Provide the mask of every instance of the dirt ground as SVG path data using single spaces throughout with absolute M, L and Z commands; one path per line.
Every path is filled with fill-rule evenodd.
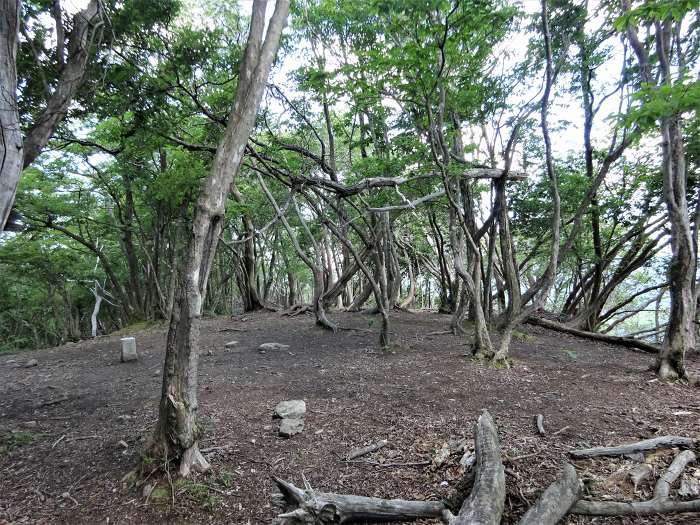
M 274 515 L 270 500 L 273 474 L 302 486 L 302 474 L 315 489 L 388 498 L 438 500 L 449 495 L 459 477 L 459 453 L 441 467 L 394 465 L 431 460 L 444 443 L 466 436 L 471 447 L 473 425 L 484 408 L 496 419 L 507 472 L 506 523 L 514 523 L 561 470 L 571 448 L 616 444 L 667 434 L 700 438 L 700 388 L 660 384 L 647 369 L 654 359 L 648 355 L 580 339 L 531 326 L 523 326 L 512 344 L 513 368 L 496 369 L 466 358 L 466 340 L 435 332 L 448 328 L 449 317 L 433 313 L 399 313 L 392 316 L 393 353 L 377 351 L 378 319 L 364 314 L 333 313 L 332 318 L 348 329 L 334 335 L 316 328 L 311 317 L 288 318 L 274 312 L 204 320 L 200 366 L 200 418 L 206 430 L 201 444 L 213 466 L 212 473 L 175 486 L 174 498 L 166 479 L 147 501 L 139 488 L 126 488 L 121 479 L 136 465 L 144 438 L 154 426 L 160 391 L 165 327 L 134 332 L 140 353 L 140 361 L 120 364 L 119 335 L 54 348 L 0 357 L 0 523 L 205 523 L 250 524 L 269 523 Z M 649 496 L 655 477 L 634 491 L 625 472 L 635 464 L 623 458 L 574 462 L 591 498 L 642 499 Z M 277 402 L 289 399 L 304 399 L 307 405 L 306 430 L 290 439 L 280 438 L 271 415 Z M 684 516 L 645 518 L 567 518 L 564 523 L 615 523 L 698 524 L 700 517 Z M 342 459 L 353 448 L 387 439 L 391 445 L 366 457 L 366 463 L 348 463 Z M 259 353 L 256 348 L 265 341 L 289 344 L 289 350 Z M 532 416 L 544 414 L 547 436 L 537 435 Z M 652 460 L 662 470 L 674 454 L 656 454 Z M 689 367 L 700 372 L 700 359 L 692 357 Z M 696 463 L 684 475 L 700 477 Z M 230 350 L 223 347 L 231 339 L 240 342 Z M 25 367 L 30 359 L 37 359 L 37 366 Z

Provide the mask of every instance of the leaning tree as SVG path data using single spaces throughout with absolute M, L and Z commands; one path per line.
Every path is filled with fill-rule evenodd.
M 266 0 L 254 0 L 248 38 L 243 59 L 240 65 L 235 97 L 224 134 L 218 146 L 208 175 L 202 182 L 180 276 L 176 292 L 176 300 L 171 315 L 167 339 L 159 417 L 150 447 L 152 454 L 179 465 L 180 474 L 185 478 L 193 470 L 203 471 L 210 467 L 198 448 L 199 431 L 196 420 L 200 323 L 209 275 L 224 222 L 225 206 L 234 178 L 239 168 L 266 84 L 270 69 L 277 52 L 282 31 L 286 24 L 289 7 L 289 0 L 277 0 L 273 14 L 265 30 Z

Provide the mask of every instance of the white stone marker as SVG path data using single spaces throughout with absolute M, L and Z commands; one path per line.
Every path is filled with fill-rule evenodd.
M 121 339 L 121 361 L 123 362 L 136 361 L 138 358 L 136 348 L 135 337 L 126 337 Z

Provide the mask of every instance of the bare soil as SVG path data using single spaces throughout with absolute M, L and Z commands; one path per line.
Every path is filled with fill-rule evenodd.
M 483 408 L 489 410 L 496 420 L 508 475 L 505 523 L 513 523 L 559 473 L 571 448 L 616 444 L 667 434 L 700 438 L 700 389 L 659 383 L 649 369 L 653 356 L 528 326 L 522 327 L 512 344 L 513 367 L 499 370 L 469 359 L 466 340 L 435 331 L 447 331 L 450 317 L 432 313 L 397 312 L 392 315 L 393 353 L 377 351 L 378 318 L 362 314 L 333 313 L 331 317 L 347 329 L 334 334 L 316 328 L 311 317 L 288 318 L 274 312 L 204 320 L 200 366 L 200 417 L 204 432 L 201 446 L 214 467 L 212 473 L 175 486 L 174 498 L 167 479 L 153 477 L 167 496 L 144 498 L 141 488 L 126 487 L 121 479 L 138 463 L 144 440 L 154 425 L 160 393 L 165 326 L 135 332 L 140 360 L 121 364 L 119 335 L 0 358 L 0 523 L 203 523 L 250 524 L 269 523 L 274 515 L 270 500 L 272 474 L 302 485 L 302 475 L 319 490 L 389 498 L 440 499 L 449 496 L 459 476 L 457 454 L 441 467 L 376 465 L 429 461 L 445 442 L 465 437 L 471 441 L 473 425 Z M 646 499 L 656 477 L 634 492 L 625 472 L 636 463 L 627 459 L 601 459 L 574 462 L 594 498 Z M 275 404 L 286 399 L 304 399 L 308 406 L 304 433 L 289 439 L 280 438 L 271 415 Z M 649 518 L 602 518 L 567 517 L 564 523 L 612 523 L 698 524 L 700 517 L 687 515 Z M 387 438 L 390 445 L 362 459 L 375 463 L 348 463 L 342 459 L 352 449 Z M 289 350 L 259 353 L 256 347 L 265 341 L 289 344 Z M 532 419 L 543 413 L 547 436 L 538 436 Z M 662 470 L 674 453 L 655 454 L 651 460 Z M 698 355 L 690 357 L 690 368 L 700 372 Z M 700 476 L 697 464 L 684 474 Z M 223 346 L 232 339 L 240 343 L 229 350 Z M 24 367 L 33 358 L 38 366 Z

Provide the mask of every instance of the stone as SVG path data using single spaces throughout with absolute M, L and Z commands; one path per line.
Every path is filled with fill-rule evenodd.
M 29 368 L 33 367 L 38 366 L 38 360 L 36 359 L 30 359 L 24 366 L 25 368 Z
M 287 350 L 289 347 L 289 345 L 273 342 L 268 343 L 263 343 L 258 347 L 258 351 L 262 352 L 271 351 Z
M 680 489 L 679 487 L 678 493 L 682 498 L 691 499 L 695 499 L 700 497 L 700 481 L 693 479 L 687 479 L 682 479 Z
M 279 430 L 279 434 L 280 436 L 289 438 L 303 431 L 304 427 L 304 420 L 297 418 L 285 418 L 287 419 L 282 419 Z
M 306 409 L 305 401 L 301 400 L 289 400 L 287 401 L 282 401 L 275 407 L 273 417 L 285 419 L 285 418 L 300 419 L 305 417 Z
M 225 343 L 224 347 L 227 348 L 231 348 L 236 346 L 240 343 L 237 341 L 230 341 L 226 343 Z
M 138 357 L 136 349 L 136 343 L 134 337 L 126 337 L 121 339 L 121 361 L 124 362 L 136 361 Z

